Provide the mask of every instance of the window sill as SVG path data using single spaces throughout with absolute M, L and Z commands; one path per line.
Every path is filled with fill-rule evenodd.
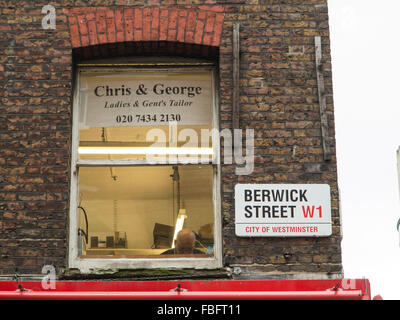
M 118 256 L 94 256 L 71 259 L 69 263 L 69 268 L 71 269 L 75 268 L 86 274 L 95 273 L 99 270 L 138 269 L 170 268 L 181 268 L 204 269 L 216 269 L 222 267 L 222 260 L 216 256 L 212 255 L 206 255 L 194 254 L 190 256 L 186 255 L 169 255 L 155 256 L 151 257 L 147 256 L 140 258 L 136 255 L 134 258 Z

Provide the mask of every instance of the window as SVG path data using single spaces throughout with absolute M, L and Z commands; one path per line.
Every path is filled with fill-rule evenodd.
M 215 70 L 213 66 L 183 66 L 176 62 L 173 67 L 100 66 L 93 64 L 89 66 L 80 66 L 78 70 L 74 101 L 73 145 L 70 221 L 70 266 L 82 269 L 107 268 L 179 267 L 215 268 L 221 265 L 221 246 L 219 202 L 219 141 L 215 133 L 218 127 L 215 86 Z M 180 249 L 179 236 L 188 231 L 192 231 L 195 239 L 194 248 Z

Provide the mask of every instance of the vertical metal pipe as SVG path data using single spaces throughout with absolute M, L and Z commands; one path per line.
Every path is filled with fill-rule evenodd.
M 233 26 L 233 37 L 232 41 L 233 59 L 233 92 L 232 103 L 233 107 L 232 114 L 232 123 L 233 129 L 239 129 L 239 104 L 240 98 L 239 94 L 240 88 L 240 44 L 239 28 L 239 24 L 235 23 Z

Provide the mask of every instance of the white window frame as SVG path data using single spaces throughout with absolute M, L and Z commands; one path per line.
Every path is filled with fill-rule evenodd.
M 76 73 L 74 90 L 73 103 L 72 145 L 71 154 L 71 176 L 69 222 L 69 235 L 68 268 L 76 268 L 85 273 L 95 272 L 101 269 L 105 270 L 110 269 L 165 268 L 180 268 L 213 269 L 222 267 L 222 237 L 221 214 L 221 195 L 220 183 L 221 179 L 220 156 L 220 148 L 219 137 L 213 136 L 214 161 L 210 164 L 213 168 L 214 237 L 214 256 L 202 258 L 143 258 L 79 258 L 78 253 L 78 178 L 79 167 L 110 166 L 158 166 L 158 164 L 153 164 L 149 163 L 145 160 L 78 160 L 79 130 L 80 75 L 82 72 L 105 71 L 112 71 L 117 72 L 134 70 L 135 66 L 100 66 L 92 65 L 79 68 Z M 219 121 L 216 66 L 210 66 L 194 65 L 190 66 L 185 65 L 184 67 L 177 66 L 172 68 L 160 67 L 148 67 L 140 70 L 153 70 L 157 69 L 170 72 L 178 72 L 192 70 L 208 70 L 212 72 L 213 101 L 212 112 L 212 128 L 219 131 Z M 172 165 L 173 163 L 159 164 L 162 165 Z

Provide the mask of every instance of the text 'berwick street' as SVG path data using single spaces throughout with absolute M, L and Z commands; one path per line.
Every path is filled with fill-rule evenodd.
M 296 189 L 290 190 L 286 189 L 282 190 L 254 189 L 255 190 L 247 189 L 244 192 L 244 201 L 252 203 L 253 205 L 246 205 L 244 208 L 245 211 L 244 216 L 247 218 L 294 218 L 296 205 L 282 205 L 278 204 L 272 205 L 255 205 L 253 203 L 261 202 L 268 203 L 284 202 L 288 203 L 289 202 L 293 203 L 298 202 L 309 202 L 306 196 L 307 190 L 301 189 Z

